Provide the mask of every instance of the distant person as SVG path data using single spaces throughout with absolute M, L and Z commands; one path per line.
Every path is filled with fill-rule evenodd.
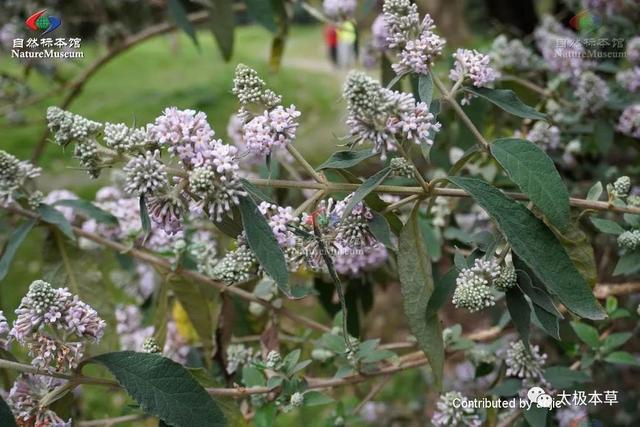
M 337 65 L 337 28 L 333 25 L 327 25 L 325 28 L 325 41 L 327 45 L 330 59 L 334 66 Z
M 350 21 L 343 21 L 337 29 L 337 56 L 338 66 L 341 68 L 348 68 L 354 65 L 355 61 L 355 53 L 356 31 L 355 25 Z

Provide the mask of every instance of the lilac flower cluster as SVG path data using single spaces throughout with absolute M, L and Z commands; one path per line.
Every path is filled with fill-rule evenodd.
M 36 280 L 30 286 L 28 292 L 15 312 L 17 316 L 10 333 L 11 337 L 27 347 L 30 355 L 34 357 L 32 364 L 45 369 L 61 371 L 75 368 L 82 357 L 85 345 L 84 341 L 97 342 L 102 337 L 106 324 L 94 309 L 69 292 L 66 288 L 52 288 L 50 284 L 41 280 Z M 75 337 L 80 341 L 69 341 Z
M 636 36 L 627 41 L 626 49 L 627 59 L 630 63 L 635 64 L 640 64 L 640 36 Z
M 489 55 L 482 54 L 475 50 L 459 49 L 453 54 L 455 60 L 454 67 L 450 70 L 449 77 L 453 82 L 461 82 L 468 78 L 475 87 L 485 87 L 491 85 L 494 81 L 500 77 L 500 73 L 490 66 L 491 59 Z M 465 96 L 461 102 L 464 105 L 469 103 L 469 96 Z
M 496 65 L 497 69 L 502 70 L 511 69 L 517 71 L 529 70 L 535 67 L 540 63 L 540 59 L 529 47 L 525 46 L 520 39 L 514 39 L 510 40 L 504 35 L 500 35 L 493 40 L 489 55 L 492 63 Z
M 604 107 L 609 96 L 609 87 L 605 81 L 594 73 L 590 71 L 586 71 L 579 77 L 575 94 L 578 101 L 578 107 L 582 113 L 595 113 Z
M 543 17 L 541 25 L 535 30 L 534 34 L 537 45 L 541 52 L 545 63 L 549 70 L 558 73 L 564 78 L 573 79 L 577 78 L 585 71 L 593 67 L 593 63 L 584 59 L 586 55 L 584 48 L 576 34 L 564 27 L 552 17 L 547 15 Z
M 374 270 L 383 264 L 388 258 L 388 253 L 385 247 L 375 239 L 369 227 L 370 222 L 373 217 L 371 210 L 362 202 L 357 203 L 347 215 L 346 210 L 347 206 L 353 194 L 340 201 L 332 199 L 322 200 L 313 215 L 303 214 L 301 225 L 310 229 L 314 222 L 319 229 L 325 241 L 325 247 L 332 258 L 336 269 L 339 273 L 352 276 L 358 276 L 367 271 Z M 318 271 L 327 268 L 317 241 L 313 239 L 302 239 L 299 245 L 303 260 L 310 269 Z M 309 233 L 313 235 L 313 230 L 309 229 Z
M 344 86 L 343 95 L 347 102 L 348 115 L 347 122 L 350 132 L 356 143 L 373 142 L 373 152 L 381 153 L 381 158 L 386 158 L 388 152 L 397 150 L 397 144 L 408 141 L 419 145 L 423 144 L 432 145 L 434 135 L 442 128 L 424 102 L 416 102 L 411 94 L 397 92 L 384 88 L 376 81 L 362 72 L 353 71 L 348 76 Z
M 616 79 L 619 84 L 624 88 L 631 92 L 638 92 L 640 89 L 640 66 L 635 66 L 632 68 L 627 70 L 621 71 L 616 74 Z
M 331 19 L 338 20 L 344 20 L 352 18 L 356 9 L 357 5 L 357 0 L 323 0 L 323 8 L 325 15 Z
M 273 109 L 255 117 L 243 126 L 243 135 L 246 146 L 249 151 L 264 156 L 271 154 L 275 149 L 282 148 L 291 143 L 295 140 L 296 132 L 298 125 L 297 118 L 301 115 L 292 104 L 289 108 L 278 106 Z
M 421 74 L 427 74 L 435 59 L 440 56 L 446 41 L 434 32 L 436 27 L 430 15 L 426 14 L 420 23 L 416 4 L 406 0 L 386 0 L 383 5 L 383 14 L 385 22 L 384 31 L 387 35 L 385 46 L 397 52 L 399 61 L 392 66 L 396 74 L 400 75 L 410 72 Z M 382 26 L 379 31 L 382 32 Z
M 251 155 L 263 158 L 294 142 L 298 125 L 298 119 L 301 114 L 293 104 L 286 108 L 280 105 L 281 97 L 266 88 L 266 83 L 260 78 L 255 70 L 241 64 L 236 69 L 233 92 L 237 97 L 242 107 L 237 115 L 242 121 L 242 127 L 238 135 L 243 141 L 245 147 Z
M 637 139 L 640 139 L 640 104 L 632 104 L 625 109 L 619 118 L 617 126 L 617 130 L 624 134 Z
M 12 387 L 7 398 L 7 403 L 16 418 L 18 425 L 44 427 L 72 427 L 72 419 L 66 421 L 57 415 L 53 410 L 46 406 L 42 406 L 40 402 L 52 391 L 65 383 L 66 381 L 41 375 L 22 374 L 17 378 Z

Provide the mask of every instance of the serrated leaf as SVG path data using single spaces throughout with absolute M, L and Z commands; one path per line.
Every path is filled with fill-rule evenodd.
M 603 187 L 602 183 L 599 181 L 591 187 L 588 192 L 587 196 L 587 200 L 591 200 L 594 201 L 598 200 L 603 192 Z
M 138 353 L 131 351 L 124 351 L 103 354 L 93 357 L 88 361 L 102 364 L 112 373 L 121 385 L 141 407 L 147 413 L 157 417 L 173 427 L 218 426 L 222 427 L 228 425 L 224 415 L 214 400 L 210 397 L 206 391 L 183 366 L 167 358 L 156 354 Z
M 523 103 L 512 90 L 506 90 L 486 88 L 478 88 L 465 86 L 464 90 L 470 93 L 481 97 L 489 101 L 503 110 L 515 116 L 527 119 L 542 120 L 546 120 L 547 119 L 546 115 Z
M 635 356 L 627 352 L 621 351 L 617 351 L 611 353 L 604 358 L 605 361 L 610 363 L 617 364 L 636 366 L 640 366 L 640 363 Z
M 378 154 L 369 149 L 363 150 L 347 150 L 335 152 L 322 164 L 316 170 L 333 169 L 345 169 L 350 168 L 369 158 L 376 156 Z
M 419 204 L 416 204 L 399 237 L 398 264 L 398 271 L 405 315 L 412 333 L 416 338 L 419 346 L 426 356 L 431 366 L 437 388 L 441 388 L 444 364 L 444 345 L 442 335 L 442 326 L 436 313 L 427 317 L 427 308 L 434 289 L 433 279 L 430 261 L 418 222 Z
M 64 200 L 60 200 L 54 203 L 53 206 L 65 206 L 73 208 L 81 212 L 85 215 L 99 222 L 110 225 L 118 225 L 118 219 L 110 213 L 101 209 L 88 201 L 80 199 L 68 199 Z
M 37 221 L 35 218 L 21 224 L 11 235 L 8 240 L 1 258 L 0 261 L 0 280 L 5 278 L 9 270 L 12 261 L 17 251 L 22 243 Z
M 617 223 L 613 221 L 607 219 L 597 218 L 591 218 L 591 221 L 596 228 L 601 232 L 607 234 L 618 235 L 624 232 L 624 229 Z
M 449 177 L 450 181 L 468 192 L 475 200 L 495 221 L 514 251 L 551 292 L 570 310 L 579 316 L 591 319 L 603 319 L 606 314 L 593 295 L 588 284 L 578 271 L 562 246 L 553 233 L 547 226 L 530 211 L 484 181 L 472 178 Z
M 66 236 L 72 241 L 75 242 L 76 238 L 71 225 L 61 212 L 57 210 L 53 207 L 49 205 L 41 203 L 38 207 L 37 210 L 42 220 L 43 221 L 53 225 L 57 228 Z
M 186 33 L 192 40 L 195 46 L 198 47 L 199 46 L 195 29 L 193 25 L 190 21 L 185 8 L 180 0 L 167 0 L 168 13 L 172 20 L 175 22 L 176 26 Z
M 249 197 L 241 197 L 239 207 L 242 221 L 248 244 L 258 260 L 266 272 L 276 283 L 279 289 L 286 294 L 290 293 L 288 282 L 288 270 L 284 255 L 272 230 L 264 216 L 262 215 L 254 202 Z
M 5 401 L 1 396 L 0 398 L 0 425 L 4 427 L 17 427 L 15 419 L 11 410 Z
M 271 32 L 275 33 L 278 30 L 274 16 L 274 11 L 270 0 L 243 0 L 247 8 L 247 12 L 261 25 Z
M 562 230 L 566 229 L 570 220 L 569 196 L 565 186 L 553 162 L 544 151 L 528 140 L 513 138 L 505 138 L 494 141 L 490 146 L 492 154 L 505 170 L 509 176 L 529 198 L 547 217 L 552 223 Z
M 391 240 L 391 230 L 388 222 L 386 218 L 381 214 L 375 211 L 371 211 L 372 215 L 372 218 L 369 222 L 369 228 L 371 232 L 376 239 L 387 247 L 394 250 L 396 249 L 395 246 Z
M 544 374 L 544 378 L 548 380 L 554 388 L 561 389 L 566 389 L 576 385 L 585 383 L 591 380 L 587 373 L 581 371 L 573 370 L 567 367 L 561 366 L 556 366 L 545 369 Z
M 591 348 L 597 348 L 600 344 L 599 335 L 597 329 L 587 324 L 575 321 L 572 321 L 571 325 L 578 338 L 586 344 Z
M 420 101 L 424 102 L 429 107 L 433 98 L 433 94 L 434 86 L 432 77 L 430 73 L 425 74 L 420 74 L 418 81 L 418 90 Z
M 386 167 L 364 181 L 360 186 L 353 194 L 344 210 L 343 219 L 350 215 L 354 207 L 360 202 L 388 177 L 391 171 L 389 167 Z
M 531 310 L 529 305 L 520 289 L 517 287 L 513 287 L 506 292 L 506 303 L 509 314 L 526 348 L 529 349 L 529 330 L 531 319 Z

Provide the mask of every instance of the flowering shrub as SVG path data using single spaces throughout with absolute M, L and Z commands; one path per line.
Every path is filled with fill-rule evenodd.
M 171 426 L 230 425 L 240 416 L 268 426 L 300 408 L 327 405 L 322 415 L 332 425 L 345 425 L 362 420 L 390 425 L 402 410 L 373 401 L 386 383 L 410 368 L 429 366 L 416 381 L 433 395 L 415 402 L 407 417 L 419 425 L 450 426 L 510 425 L 520 418 L 532 426 L 569 425 L 579 419 L 604 416 L 568 399 L 567 391 L 607 387 L 608 405 L 633 403 L 632 386 L 614 393 L 605 375 L 624 375 L 639 364 L 631 340 L 640 314 L 635 297 L 615 297 L 640 292 L 638 282 L 615 285 L 602 283 L 609 276 L 637 277 L 640 272 L 640 187 L 634 186 L 638 166 L 624 162 L 607 172 L 608 184 L 594 183 L 580 164 L 614 149 L 635 160 L 640 129 L 640 105 L 637 97 L 640 38 L 628 40 L 625 59 L 613 65 L 599 62 L 580 41 L 579 35 L 547 16 L 536 31 L 532 45 L 500 35 L 487 53 L 459 47 L 451 54 L 448 73 L 435 70 L 446 63 L 447 47 L 429 14 L 422 17 L 410 0 L 386 0 L 372 31 L 378 55 L 391 63 L 392 74 L 384 83 L 359 70 L 347 74 L 343 90 L 347 132 L 342 149 L 315 168 L 297 150 L 297 129 L 306 116 L 248 66 L 238 64 L 231 88 L 239 109 L 229 120 L 229 141 L 216 133 L 203 112 L 167 106 L 153 122 L 142 125 L 102 122 L 54 106 L 45 115 L 54 144 L 69 151 L 89 177 L 106 179 L 91 202 L 61 188 L 44 195 L 38 188 L 39 167 L 0 150 L 0 204 L 13 226 L 0 261 L 0 280 L 5 278 L 20 245 L 35 227 L 42 227 L 63 275 L 45 271 L 29 287 L 10 323 L 0 311 L 0 343 L 4 349 L 0 367 L 20 371 L 2 402 L 1 425 L 72 426 L 65 396 L 76 401 L 81 385 L 125 390 L 140 410 L 126 422 L 149 416 Z M 394 342 L 369 337 L 360 321 L 383 286 L 397 297 L 411 336 L 394 336 Z M 106 264 L 112 251 L 116 262 L 97 280 L 126 301 L 112 306 L 83 302 L 90 293 L 73 267 L 73 257 L 95 257 Z M 323 1 L 327 20 L 353 19 L 356 1 Z M 339 392 L 341 386 L 378 379 L 382 380 L 357 402 Z M 640 16 L 636 6 L 621 3 L 598 11 L 604 16 Z M 538 100 L 535 108 L 523 102 L 510 87 L 522 87 Z M 480 105 L 497 126 L 481 126 L 472 113 Z M 623 23 L 602 27 L 613 34 L 631 35 L 633 29 Z M 318 301 L 333 320 L 327 325 L 313 308 Z M 507 404 L 503 406 L 472 406 L 479 399 Z M 628 411 L 623 420 L 638 421 L 638 412 Z M 375 169 L 362 179 L 354 171 Z M 507 405 L 519 398 L 529 406 Z M 232 410 L 224 397 L 237 399 Z M 247 334 L 238 337 L 239 321 Z M 436 158 L 445 155 L 446 169 Z

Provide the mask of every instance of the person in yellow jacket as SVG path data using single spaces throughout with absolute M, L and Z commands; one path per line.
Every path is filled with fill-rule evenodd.
M 339 68 L 348 68 L 353 66 L 355 62 L 355 49 L 357 37 L 356 28 L 352 21 L 343 21 L 337 28 L 337 63 Z

